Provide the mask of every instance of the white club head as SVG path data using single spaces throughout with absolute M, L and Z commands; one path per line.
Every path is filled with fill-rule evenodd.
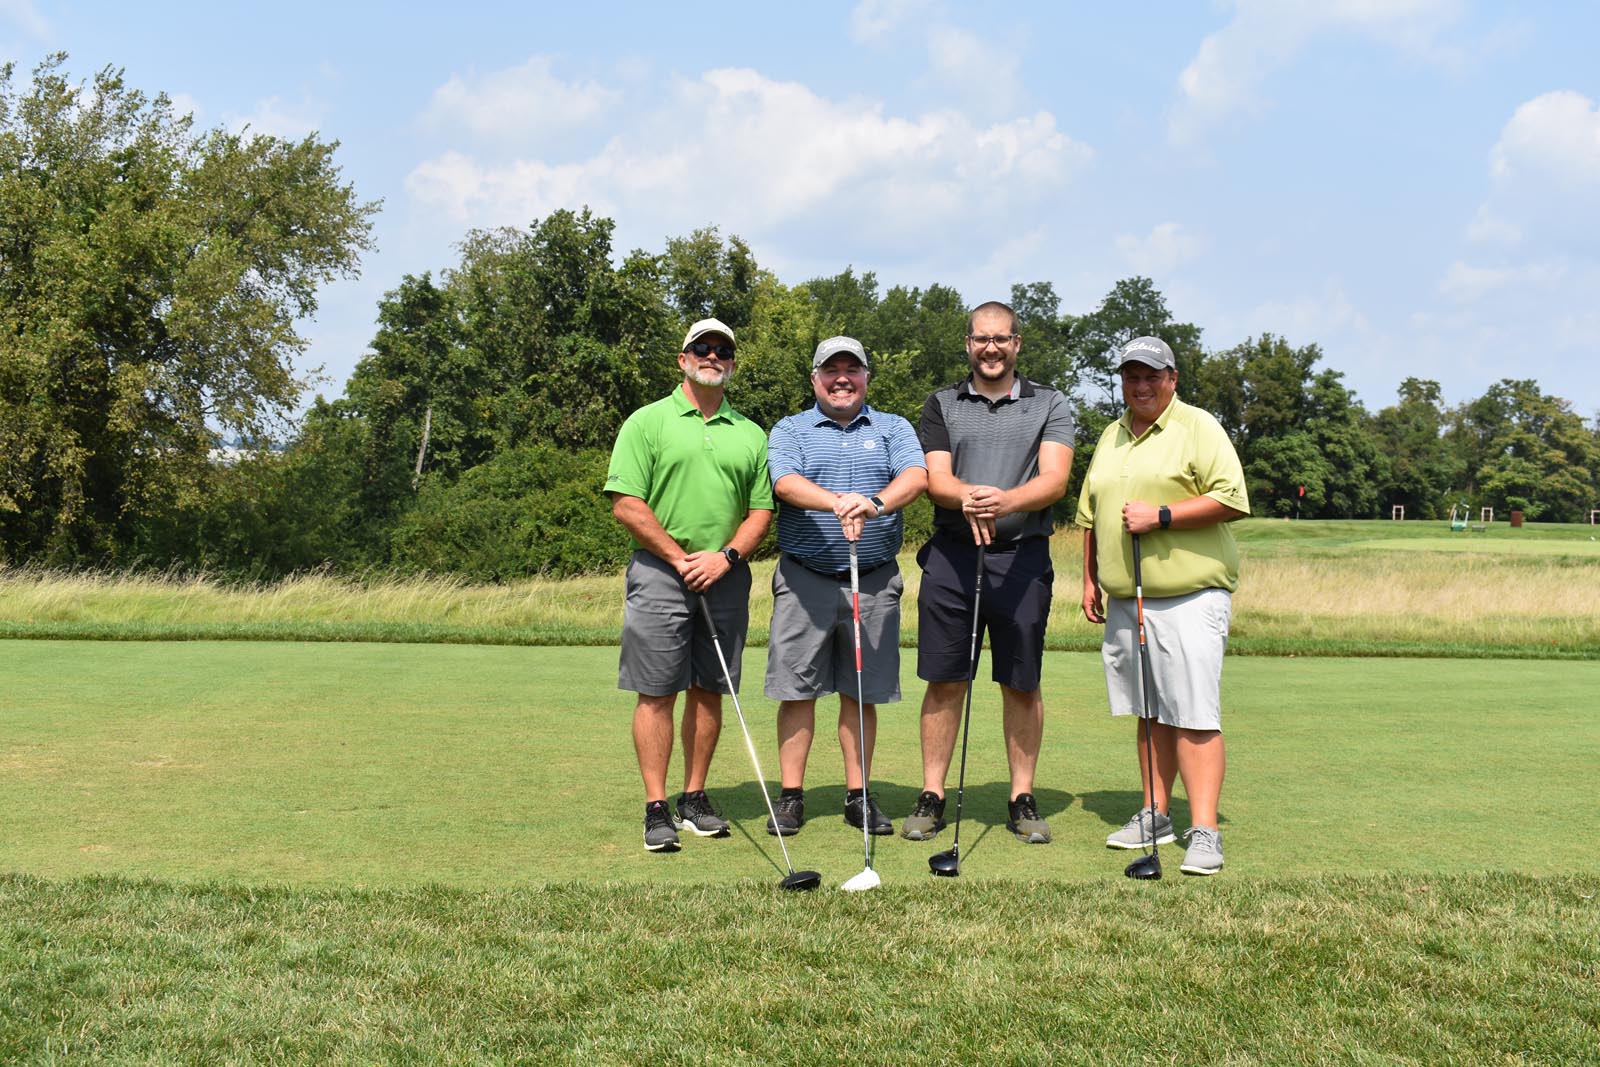
M 881 883 L 881 878 L 875 870 L 868 867 L 841 884 L 840 889 L 853 892 L 867 890 L 878 887 Z

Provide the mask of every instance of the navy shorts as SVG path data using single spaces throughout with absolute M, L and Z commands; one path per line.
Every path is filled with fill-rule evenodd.
M 1046 628 L 1050 611 L 1054 575 L 1047 537 L 1031 537 L 986 548 L 979 625 L 980 649 L 986 632 L 991 646 L 992 680 L 1024 693 L 1039 689 Z M 969 541 L 938 532 L 917 554 L 923 573 L 918 599 L 918 677 L 931 682 L 965 681 L 969 675 L 977 557 L 978 547 Z

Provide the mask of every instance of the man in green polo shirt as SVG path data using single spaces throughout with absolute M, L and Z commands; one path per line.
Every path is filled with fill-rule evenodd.
M 1155 721 L 1141 718 L 1136 738 L 1146 791 L 1153 801 L 1107 838 L 1107 847 L 1132 849 L 1175 840 L 1168 808 L 1175 776 L 1181 776 L 1192 813 L 1183 873 L 1207 876 L 1221 871 L 1223 861 L 1218 812 L 1225 762 L 1220 720 L 1220 674 L 1239 571 L 1238 551 L 1228 522 L 1250 513 L 1242 468 L 1232 444 L 1214 417 L 1175 398 L 1178 373 L 1171 348 L 1159 338 L 1141 336 L 1123 348 L 1119 368 L 1127 411 L 1101 435 L 1086 475 L 1075 520 L 1085 530 L 1082 610 L 1089 621 L 1106 625 L 1102 653 L 1112 714 L 1143 714 L 1143 680 L 1140 673 L 1131 536 L 1140 535 L 1146 655 L 1153 680 L 1149 703 Z M 1155 774 L 1146 763 L 1144 739 L 1148 729 L 1155 755 Z
M 672 852 L 679 848 L 678 829 L 709 837 L 727 837 L 730 829 L 705 794 L 705 783 L 720 732 L 725 680 L 696 602 L 704 598 L 725 640 L 734 685 L 738 686 L 751 580 L 746 558 L 767 532 L 774 506 L 768 477 L 766 439 L 759 426 L 734 411 L 723 396 L 737 358 L 733 330 L 714 318 L 697 321 L 686 334 L 678 359 L 684 382 L 668 396 L 632 413 L 618 432 L 604 489 L 613 499 L 613 514 L 631 535 L 635 551 L 628 565 L 618 688 L 638 693 L 632 732 L 646 795 L 644 842 L 646 850 Z M 673 716 L 678 692 L 688 692 L 681 728 L 685 784 L 674 813 L 667 804 L 666 778 L 673 741 Z

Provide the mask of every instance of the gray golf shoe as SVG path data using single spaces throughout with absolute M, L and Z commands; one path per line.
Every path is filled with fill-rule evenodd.
M 766 830 L 771 835 L 791 836 L 798 833 L 805 820 L 804 811 L 804 799 L 802 794 L 786 794 L 778 797 L 774 805 L 773 815 L 766 821 Z
M 643 838 L 645 850 L 656 852 L 674 852 L 679 850 L 680 844 L 678 835 L 674 828 L 674 822 L 666 801 L 658 801 L 646 805 Z
M 1184 832 L 1188 847 L 1180 870 L 1186 874 L 1206 876 L 1219 873 L 1224 864 L 1220 831 L 1212 828 L 1195 826 Z
M 1032 793 L 1022 793 L 1009 803 L 1007 828 L 1021 841 L 1028 844 L 1042 844 L 1051 842 L 1051 834 L 1048 822 L 1039 815 L 1035 798 Z
M 906 839 L 918 841 L 933 839 L 946 824 L 944 818 L 945 799 L 930 791 L 925 790 L 919 796 L 914 810 L 902 825 L 901 836 Z
M 720 838 L 729 836 L 730 830 L 729 824 L 715 811 L 705 792 L 701 790 L 691 794 L 680 794 L 677 805 L 677 817 L 674 821 L 677 829 L 690 831 L 698 836 Z
M 1140 809 L 1121 829 L 1107 836 L 1106 847 L 1118 849 L 1137 849 L 1150 847 L 1150 807 Z M 1176 841 L 1170 817 L 1165 814 L 1156 812 L 1154 822 L 1157 844 L 1168 844 Z

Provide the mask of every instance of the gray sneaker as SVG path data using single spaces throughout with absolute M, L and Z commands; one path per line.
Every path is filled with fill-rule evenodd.
M 933 839 L 946 824 L 943 816 L 946 800 L 931 791 L 924 790 L 919 796 L 913 812 L 902 824 L 901 836 L 907 839 L 919 841 Z
M 1022 793 L 1009 803 L 1007 828 L 1022 842 L 1030 844 L 1050 843 L 1051 837 L 1049 825 L 1039 814 L 1034 796 L 1030 793 Z
M 1124 849 L 1138 849 L 1150 847 L 1150 807 L 1144 807 L 1119 830 L 1107 836 L 1106 843 L 1107 848 Z M 1156 812 L 1154 821 L 1157 844 L 1168 844 L 1176 841 L 1169 815 Z
M 663 799 L 646 805 L 643 837 L 645 850 L 655 852 L 674 852 L 679 850 L 680 844 L 667 803 Z
M 1188 846 L 1183 863 L 1180 868 L 1183 873 L 1194 875 L 1213 875 L 1220 872 L 1224 864 L 1220 831 L 1207 827 L 1193 826 L 1184 833 Z
M 677 829 L 690 831 L 698 836 L 720 838 L 729 836 L 730 830 L 729 825 L 713 808 L 705 792 L 701 790 L 691 794 L 680 794 L 677 805 L 677 817 L 674 821 Z

